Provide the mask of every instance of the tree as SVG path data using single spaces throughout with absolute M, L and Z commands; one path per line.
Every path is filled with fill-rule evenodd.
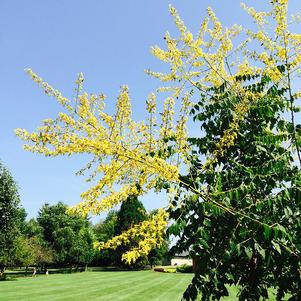
M 62 265 L 66 264 L 70 265 L 87 264 L 91 261 L 93 250 L 93 234 L 91 233 L 89 221 L 87 219 L 75 214 L 66 214 L 67 206 L 60 202 L 58 204 L 54 205 L 45 204 L 40 211 L 37 220 L 42 229 L 43 237 L 53 251 L 54 257 L 56 263 Z
M 122 203 L 120 209 L 117 213 L 117 221 L 114 235 L 120 235 L 124 232 L 130 229 L 135 225 L 140 223 L 147 219 L 147 213 L 143 205 L 136 196 L 129 196 L 127 200 Z M 142 257 L 134 263 L 128 264 L 123 262 L 122 256 L 126 251 L 136 247 L 139 243 L 139 239 L 133 235 L 127 242 L 121 245 L 115 250 L 116 256 L 116 261 L 117 265 L 124 266 L 135 268 L 140 268 L 144 266 L 148 263 L 147 256 Z
M 14 242 L 14 244 L 10 250 L 11 253 L 14 254 L 11 262 L 11 266 L 25 266 L 26 268 L 26 272 L 27 274 L 27 269 L 30 265 L 34 264 L 34 254 L 27 240 L 23 235 L 19 235 Z
M 27 229 L 27 223 L 26 219 L 27 215 L 26 210 L 22 207 L 18 207 L 17 214 L 17 226 L 21 234 L 25 234 L 25 233 Z
M 131 196 L 124 202 L 123 202 L 119 210 L 115 211 L 111 210 L 108 214 L 105 220 L 101 223 L 94 227 L 96 235 L 97 240 L 102 243 L 106 243 L 116 235 L 121 235 L 125 231 L 129 229 L 134 225 L 138 224 L 143 221 L 147 219 L 147 213 L 142 203 L 135 196 Z M 142 258 L 134 264 L 127 264 L 122 261 L 122 255 L 129 249 L 133 248 L 138 244 L 138 240 L 133 236 L 126 243 L 121 245 L 115 250 L 102 250 L 101 252 L 97 251 L 100 254 L 96 256 L 100 262 L 105 265 L 116 265 L 130 268 L 136 268 L 144 266 L 147 264 L 147 257 Z
M 43 240 L 43 228 L 39 225 L 38 221 L 34 218 L 29 219 L 31 220 L 26 221 L 26 223 L 24 227 L 24 231 L 22 232 L 23 236 L 24 234 L 27 238 L 36 237 L 41 240 Z
M 88 264 L 93 260 L 94 254 L 95 253 L 93 248 L 94 236 L 91 228 L 89 227 L 84 227 L 82 228 L 81 228 L 76 237 L 72 247 L 70 251 L 73 262 L 77 264 L 83 264 L 85 267 L 85 271 L 87 271 Z
M 169 252 L 170 250 L 170 242 L 167 236 L 168 235 L 164 235 L 164 243 L 160 246 L 152 249 L 148 255 L 148 261 L 151 267 L 151 268 L 155 265 L 165 265 L 170 264 L 170 256 L 171 256 Z M 157 209 L 150 211 L 148 218 L 152 216 L 156 216 L 157 212 Z
M 23 259 L 20 264 L 26 267 L 26 270 L 29 265 L 37 266 L 42 270 L 46 271 L 48 265 L 54 263 L 54 253 L 52 249 L 49 245 L 47 241 L 44 240 L 43 232 L 43 228 L 39 224 L 36 219 L 33 218 L 29 220 L 22 223 L 21 237 L 21 241 L 20 245 L 23 245 L 24 251 L 28 256 Z
M 29 238 L 27 238 L 27 242 L 30 250 L 32 260 L 31 258 L 30 264 L 40 267 L 45 273 L 48 265 L 53 263 L 54 261 L 54 253 L 51 247 L 49 247 L 45 241 L 40 237 L 38 236 L 33 236 Z M 23 264 L 27 267 L 28 265 Z
M 123 202 L 121 206 L 119 211 L 117 213 L 117 221 L 114 235 L 118 235 L 125 231 L 129 229 L 134 225 L 146 220 L 147 217 L 147 213 L 143 205 L 138 199 L 136 196 L 130 196 L 127 200 Z
M 194 115 L 196 122 L 202 122 L 205 135 L 201 138 L 190 138 L 191 142 L 197 155 L 192 160 L 193 164 L 189 174 L 183 176 L 183 182 L 188 183 L 192 181 L 198 191 L 202 185 L 207 185 L 208 192 L 206 196 L 211 196 L 216 202 L 211 204 L 197 194 L 187 196 L 185 184 L 176 197 L 183 198 L 180 208 L 176 206 L 170 210 L 171 218 L 177 221 L 170 227 L 169 231 L 180 238 L 174 249 L 179 252 L 188 250 L 198 262 L 194 279 L 184 296 L 188 300 L 197 298 L 197 290 L 202 293 L 202 300 L 218 299 L 228 295 L 227 285 L 236 285 L 240 287 L 239 300 L 257 300 L 269 297 L 268 288 L 277 288 L 277 295 L 280 301 L 288 290 L 298 300 L 300 296 L 300 260 L 298 252 L 300 225 L 295 219 L 301 212 L 300 201 L 296 181 L 300 176 L 297 166 L 293 164 L 292 150 L 288 149 L 283 142 L 291 137 L 292 123 L 280 118 L 281 112 L 289 108 L 289 101 L 283 97 L 284 90 L 274 85 L 268 77 L 262 77 L 256 84 L 245 81 L 245 90 L 256 88 L 260 92 L 266 91 L 261 98 L 253 102 L 239 125 L 239 132 L 236 138 L 235 146 L 231 146 L 215 159 L 214 167 L 223 166 L 219 169 L 203 168 L 200 164 L 199 157 L 205 152 L 213 153 L 216 149 L 213 143 L 215 137 L 226 131 L 233 119 L 233 112 L 240 99 L 228 89 L 214 89 L 213 96 L 204 96 L 197 105 Z M 218 97 L 220 102 L 213 102 L 211 97 Z M 251 80 L 258 76 L 252 74 Z
M 108 214 L 105 220 L 94 226 L 94 231 L 96 239 L 99 242 L 105 243 L 112 239 L 115 235 L 119 235 L 123 232 L 129 230 L 133 225 L 138 224 L 148 219 L 149 217 L 157 214 L 157 210 L 153 210 L 150 214 L 147 213 L 142 203 L 135 197 L 130 197 L 127 201 L 122 204 L 121 208 L 117 211 L 111 210 Z M 138 262 L 130 265 L 123 263 L 121 259 L 123 253 L 137 245 L 139 241 L 133 237 L 128 242 L 115 250 L 107 249 L 100 252 L 96 249 L 95 259 L 94 264 L 101 265 L 120 265 L 126 267 L 133 267 L 135 268 L 142 267 L 149 263 L 152 265 L 157 264 L 162 260 L 164 260 L 168 251 L 168 241 L 160 247 L 155 248 L 146 256 Z
M 17 186 L 10 173 L 0 162 L 0 230 L 0 279 L 5 279 L 4 271 L 6 266 L 12 263 L 15 256 L 15 248 L 16 240 L 19 235 L 19 231 L 18 227 L 19 223 L 19 196 Z
M 99 247 L 104 248 L 116 248 L 134 236 L 140 239 L 139 244 L 125 252 L 122 257 L 127 262 L 136 261 L 164 242 L 164 231 L 170 218 L 173 223 L 169 232 L 179 236 L 178 250 L 189 250 L 198 262 L 195 278 L 183 297 L 187 300 L 196 300 L 200 289 L 203 300 L 218 300 L 227 293 L 226 284 L 235 284 L 240 288 L 239 300 L 258 300 L 267 297 L 268 287 L 274 286 L 277 291 L 277 300 L 282 300 L 285 293 L 290 293 L 290 300 L 300 300 L 300 182 L 300 125 L 296 124 L 296 115 L 300 110 L 296 103 L 301 94 L 293 90 L 293 83 L 299 75 L 301 59 L 301 35 L 289 31 L 290 21 L 287 16 L 289 0 L 271 0 L 269 12 L 259 12 L 251 7 L 243 6 L 255 23 L 255 30 L 244 30 L 239 26 L 224 28 L 212 10 L 208 7 L 208 15 L 202 23 L 199 33 L 194 36 L 187 28 L 174 7 L 169 8 L 179 32 L 179 37 L 171 37 L 169 33 L 165 34 L 166 49 L 152 47 L 153 55 L 169 65 L 169 73 L 146 72 L 161 80 L 166 85 L 158 90 L 171 93 L 164 101 L 162 112 L 157 113 L 156 96 L 151 93 L 147 101 L 148 119 L 138 123 L 132 119 L 128 88 L 124 85 L 117 100 L 115 113 L 111 115 L 104 112 L 104 97 L 88 94 L 82 90 L 83 76 L 79 76 L 77 81 L 79 96 L 74 102 L 69 101 L 29 69 L 28 73 L 48 94 L 55 97 L 65 110 L 56 119 L 48 120 L 34 134 L 18 129 L 17 134 L 28 143 L 26 149 L 49 156 L 82 153 L 92 155 L 93 159 L 81 172 L 90 169 L 93 177 L 100 176 L 95 185 L 82 195 L 84 201 L 72 209 L 84 214 L 101 212 L 112 208 L 133 195 L 138 196 L 154 188 L 167 190 L 170 195 L 168 210 L 159 210 L 157 214 L 131 227 Z M 191 117 L 200 122 L 202 130 L 197 137 L 189 137 L 186 129 L 189 113 Z M 156 116 L 161 116 L 161 123 L 156 122 Z
M 115 234 L 117 230 L 116 231 L 117 223 L 117 211 L 113 210 L 112 210 L 110 211 L 109 211 L 105 219 L 94 226 L 93 228 L 96 239 L 96 240 L 105 242 L 112 238 Z
M 105 243 L 114 237 L 114 236 L 116 232 L 117 222 L 117 211 L 113 210 L 110 210 L 104 220 L 93 226 L 93 230 L 95 238 L 96 241 Z M 116 254 L 114 250 L 108 250 L 110 249 L 106 250 L 102 250 L 101 253 L 99 250 L 95 250 L 94 259 L 92 264 L 94 265 L 101 266 L 105 266 L 112 265 L 116 264 Z

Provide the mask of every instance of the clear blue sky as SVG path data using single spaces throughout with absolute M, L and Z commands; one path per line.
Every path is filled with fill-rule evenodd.
M 109 102 L 116 98 L 120 85 L 128 83 L 132 97 L 134 114 L 138 119 L 142 118 L 141 113 L 147 94 L 157 87 L 159 83 L 145 75 L 143 70 L 149 68 L 160 71 L 163 67 L 149 52 L 150 46 L 156 44 L 163 45 L 163 36 L 166 31 L 175 32 L 175 28 L 168 12 L 168 3 L 174 4 L 190 29 L 196 32 L 208 5 L 212 7 L 225 25 L 248 23 L 246 15 L 241 9 L 238 0 L 176 0 L 172 1 L 156 0 L 118 0 L 51 0 L 46 1 L 36 0 L 0 0 L 0 60 L 1 64 L 0 81 L 0 159 L 11 171 L 20 188 L 21 201 L 30 217 L 36 216 L 39 209 L 44 202 L 52 203 L 62 201 L 72 205 L 80 200 L 79 194 L 88 187 L 82 177 L 78 177 L 73 174 L 86 162 L 81 157 L 65 158 L 48 158 L 23 151 L 21 141 L 14 136 L 13 129 L 18 128 L 34 129 L 42 119 L 55 116 L 59 109 L 54 99 L 48 97 L 28 78 L 23 69 L 29 67 L 68 97 L 72 97 L 76 74 L 82 71 L 85 75 L 85 89 L 90 92 L 105 92 Z M 164 204 L 164 197 L 152 194 L 144 199 L 147 210 Z M 291 0 L 291 12 L 301 11 L 301 0 Z M 253 1 L 244 2 L 258 7 L 270 1 Z

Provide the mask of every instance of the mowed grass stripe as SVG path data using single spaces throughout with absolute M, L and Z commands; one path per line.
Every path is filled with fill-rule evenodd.
M 160 274 L 158 275 L 151 275 L 152 277 L 145 278 L 141 279 L 142 278 L 138 279 L 127 288 L 120 291 L 118 287 L 113 291 L 112 291 L 110 295 L 103 295 L 102 298 L 95 298 L 95 300 L 101 300 L 108 301 L 112 300 L 116 301 L 127 300 L 153 300 L 157 296 L 161 296 L 161 291 L 167 289 L 169 284 L 173 286 L 177 285 L 176 279 L 173 274 L 172 280 L 172 284 L 167 274 Z M 175 296 L 173 293 L 173 301 Z M 155 294 L 155 296 L 152 295 Z
M 175 293 L 175 287 L 177 287 L 179 283 L 179 278 L 176 277 L 176 275 L 165 274 L 160 276 L 154 281 L 153 281 L 147 285 L 136 289 L 130 294 L 126 300 L 130 301 L 141 300 L 153 300 L 158 298 L 158 300 L 168 300 L 177 301 L 174 299 Z M 124 300 L 121 298 L 116 299 L 119 301 Z M 179 298 L 182 294 L 182 291 L 179 295 Z M 180 301 L 180 298 L 176 299 Z M 190 278 L 188 281 L 189 282 Z
M 141 271 L 139 272 L 91 272 L 74 274 L 41 276 L 36 278 L 23 278 L 16 281 L 9 281 L 0 283 L 0 301 L 13 301 L 17 300 L 28 301 L 55 301 L 98 300 L 102 301 L 117 300 L 122 300 L 126 301 L 133 300 L 153 300 L 157 299 L 161 301 L 160 296 L 164 290 L 170 290 L 171 286 L 175 289 L 171 293 L 171 297 L 165 300 L 179 300 L 191 278 L 191 275 L 171 274 L 163 274 L 150 271 Z
M 127 292 L 131 293 L 135 290 L 140 286 L 146 286 L 148 281 L 147 278 L 153 278 L 153 274 L 146 272 L 130 272 L 126 275 L 122 275 L 122 281 L 118 281 L 118 280 L 115 274 L 119 272 L 114 272 L 108 277 L 106 282 L 98 282 L 93 286 L 89 281 L 89 289 L 87 290 L 83 289 L 79 291 L 75 291 L 71 294 L 72 293 L 65 294 L 65 301 L 74 300 L 116 300 L 119 296 L 123 296 L 121 300 L 127 300 L 128 293 Z M 55 298 L 54 301 L 59 300 L 59 298 Z
M 114 284 L 108 288 L 106 283 L 105 284 L 102 278 L 101 280 L 98 274 L 94 276 L 98 276 L 95 283 L 95 281 L 92 282 L 92 280 L 90 276 L 89 279 L 84 279 L 87 277 L 83 277 L 83 279 L 80 279 L 80 283 L 81 282 L 79 286 L 74 282 L 73 283 L 71 288 L 72 289 L 68 291 L 68 287 L 65 285 L 60 285 L 63 289 L 62 293 L 64 293 L 64 296 L 67 297 L 66 295 L 76 295 L 79 293 L 76 291 L 86 292 L 87 290 L 88 294 L 92 293 L 91 287 L 92 288 L 96 286 L 96 291 L 98 291 L 102 290 L 102 294 L 105 290 L 110 290 L 111 287 L 114 290 L 119 287 L 119 289 L 121 289 L 128 286 L 128 283 L 132 283 L 131 278 L 137 278 L 138 275 L 140 279 L 142 275 L 132 274 L 134 273 L 126 274 L 127 277 L 123 277 L 126 275 L 124 274 L 118 274 L 114 273 L 110 275 L 115 277 L 113 278 L 114 282 L 116 282 L 116 285 Z M 51 295 L 53 300 L 54 298 L 54 294 L 53 294 L 55 291 L 55 295 L 59 295 L 54 299 L 61 299 L 60 289 L 58 289 L 58 284 L 60 283 L 53 283 L 53 281 L 47 283 L 51 288 L 52 294 L 44 285 L 43 293 L 44 297 L 42 297 L 40 293 L 41 289 L 39 286 L 37 294 L 39 300 L 43 299 L 47 300 L 49 298 L 43 298 L 47 296 L 44 295 Z M 105 282 L 108 282 L 112 283 L 112 277 L 107 277 L 110 276 L 106 274 L 105 276 L 107 276 Z M 31 290 L 30 295 L 31 299 L 33 299 L 35 294 L 35 291 Z M 121 284 L 118 280 L 119 276 L 121 276 L 123 281 L 122 282 L 122 288 L 121 286 L 120 288 Z M 23 298 L 24 299 L 26 292 L 23 291 L 25 290 L 20 290 L 24 292 L 22 293 L 21 294 Z M 11 296 L 15 299 L 19 294 Z M 38 279 L 31 279 L 31 282 L 36 280 Z M 87 281 L 84 280 L 89 280 L 87 286 Z M 10 297 L 7 295 L 6 293 L 6 297 Z M 69 278 L 70 280 L 70 277 L 66 277 Z M 58 277 L 61 278 L 63 277 Z M 105 277 L 100 277 L 103 278 Z
M 107 272 L 101 273 L 97 272 L 95 273 L 91 273 L 59 275 L 55 275 L 47 277 L 43 277 L 27 279 L 22 278 L 22 286 L 15 291 L 10 291 L 10 293 L 6 294 L 7 300 L 17 300 L 17 298 L 30 298 L 27 300 L 38 300 L 45 301 L 57 299 L 61 301 L 62 295 L 67 299 L 69 295 L 73 296 L 81 292 L 88 291 L 89 294 L 96 286 L 97 290 L 106 288 L 108 284 L 107 282 L 112 283 L 112 277 L 114 277 L 114 281 L 120 284 L 131 280 L 130 279 L 136 276 L 132 273 L 120 272 L 121 274 L 114 272 L 109 274 L 113 275 L 108 278 Z M 31 285 L 24 286 L 24 280 L 29 281 Z M 43 291 L 41 295 L 41 285 L 43 287 Z M 119 279 L 122 280 L 120 283 Z
M 1 295 L 6 293 L 7 300 L 14 300 L 18 297 L 26 298 L 28 296 L 33 300 L 37 299 L 38 300 L 48 300 L 48 295 L 52 296 L 53 300 L 55 295 L 60 299 L 62 294 L 65 295 L 71 294 L 76 290 L 81 291 L 87 289 L 91 289 L 91 287 L 100 285 L 104 287 L 105 282 L 110 282 L 111 277 L 108 277 L 107 272 L 100 273 L 100 272 L 94 273 L 71 274 L 43 276 L 35 278 L 23 278 L 16 281 L 3 282 L 3 284 L 8 284 L 7 290 L 2 288 L 0 283 L 0 291 Z M 114 280 L 117 281 L 121 280 L 126 281 L 135 275 L 130 274 L 126 276 L 118 273 L 114 273 Z M 14 283 L 15 290 L 11 291 L 11 284 Z M 41 287 L 43 287 L 43 294 L 41 294 Z
M 164 291 L 163 289 L 159 297 L 155 296 L 154 297 L 152 300 L 156 301 L 167 300 L 172 300 L 173 295 L 175 294 L 182 297 L 184 291 L 187 287 L 190 282 L 192 277 L 191 276 L 186 274 L 185 277 L 179 277 L 178 281 L 175 285 L 171 282 L 173 282 L 173 279 L 169 279 L 168 285 Z

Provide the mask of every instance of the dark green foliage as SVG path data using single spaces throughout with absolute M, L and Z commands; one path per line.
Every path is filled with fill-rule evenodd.
M 34 237 L 38 237 L 39 239 L 43 239 L 43 228 L 41 227 L 36 219 L 32 218 L 33 219 L 28 220 L 25 225 L 23 234 L 28 238 Z
M 171 217 L 174 221 L 168 232 L 180 238 L 173 250 L 177 252 L 187 251 L 196 258 L 197 263 L 195 277 L 183 296 L 184 300 L 196 300 L 199 291 L 202 300 L 217 300 L 228 295 L 227 285 L 235 285 L 240 288 L 238 300 L 257 300 L 268 299 L 268 288 L 275 287 L 277 294 L 277 300 L 282 300 L 286 292 L 291 295 L 290 300 L 301 300 L 300 258 L 301 244 L 301 173 L 294 159 L 295 152 L 294 139 L 294 124 L 284 119 L 283 114 L 291 110 L 291 100 L 286 98 L 285 89 L 273 85 L 266 76 L 244 86 L 246 90 L 267 91 L 263 97 L 250 102 L 250 107 L 244 119 L 240 121 L 238 135 L 234 146 L 225 149 L 225 153 L 209 168 L 202 168 L 204 155 L 213 153 L 217 142 L 229 126 L 233 119 L 234 106 L 242 100 L 224 84 L 221 88 L 209 90 L 211 96 L 204 94 L 192 111 L 193 119 L 200 123 L 203 130 L 202 136 L 189 139 L 193 149 L 191 156 L 192 166 L 188 174 L 182 176 L 183 185 L 170 210 Z M 206 194 L 193 193 L 189 186 L 199 190 L 206 186 Z M 250 80 L 247 76 L 236 80 L 243 81 Z
M 99 241 L 105 242 L 112 238 L 116 232 L 117 222 L 117 211 L 112 210 L 110 211 L 109 211 L 105 219 L 97 224 L 93 227 L 95 235 L 95 238 Z
M 152 249 L 148 256 L 148 261 L 151 267 L 151 268 L 156 265 L 168 265 L 170 264 L 169 253 L 168 255 L 169 247 L 169 243 L 167 239 L 166 239 L 164 243 L 160 248 L 156 248 Z
M 147 219 L 147 213 L 143 205 L 136 196 L 130 196 L 126 201 L 122 203 L 121 207 L 117 214 L 117 222 L 115 230 L 115 235 L 121 234 L 124 231 L 130 229 L 133 225 L 138 224 L 143 221 Z M 116 264 L 120 266 L 137 269 L 137 268 L 141 268 L 148 264 L 147 258 L 141 258 L 131 265 L 124 263 L 121 258 L 123 253 L 133 246 L 138 243 L 138 238 L 132 237 L 130 242 L 125 246 L 121 246 L 115 250 L 116 258 Z
M 193 271 L 193 266 L 184 264 L 185 265 L 178 266 L 176 269 L 177 272 L 182 273 L 192 273 Z
M 138 199 L 138 198 L 134 196 L 130 196 L 126 201 L 122 203 L 121 207 L 117 214 L 117 226 L 116 224 L 115 234 L 117 235 L 129 229 L 134 225 L 139 223 L 147 219 L 147 213 L 143 205 Z
M 27 230 L 27 222 L 26 220 L 27 214 L 25 209 L 21 207 L 22 208 L 18 208 L 16 215 L 17 221 L 17 226 L 21 234 L 26 234 L 25 233 Z
M 0 279 L 4 277 L 4 270 L 7 265 L 12 263 L 16 255 L 16 240 L 20 233 L 19 229 L 21 210 L 19 207 L 19 196 L 17 186 L 10 173 L 0 162 Z
M 25 249 L 29 248 L 30 254 L 29 258 L 27 258 L 27 262 L 23 261 L 22 265 L 26 266 L 33 265 L 39 267 L 44 273 L 48 265 L 54 263 L 54 252 L 52 249 L 50 244 L 44 239 L 43 232 L 43 228 L 39 224 L 36 219 L 33 218 L 26 222 L 22 232 L 23 236 L 26 240 Z
M 90 228 L 90 224 L 87 219 L 75 214 L 66 214 L 67 206 L 60 202 L 58 204 L 54 205 L 45 204 L 40 211 L 37 220 L 40 227 L 42 228 L 43 238 L 53 250 L 55 260 L 57 264 L 68 265 L 88 264 L 92 260 L 93 254 L 93 234 Z
M 119 234 L 123 231 L 127 230 L 135 224 L 138 224 L 148 218 L 157 211 L 155 210 L 148 214 L 147 213 L 142 203 L 135 197 L 130 197 L 127 201 L 123 203 L 119 211 L 110 210 L 105 220 L 97 224 L 92 228 L 96 239 L 98 241 L 106 242 L 114 236 Z M 125 246 L 122 246 L 116 250 L 107 249 L 100 252 L 96 250 L 94 259 L 92 264 L 100 266 L 117 265 L 121 266 L 124 268 L 141 268 L 148 264 L 153 265 L 165 263 L 166 261 L 168 250 L 168 241 L 159 248 L 151 250 L 147 258 L 145 258 L 130 266 L 124 264 L 121 260 L 122 254 L 129 248 L 137 243 L 138 239 L 133 237 L 129 245 Z
M 94 234 L 97 241 L 106 242 L 114 236 L 116 232 L 117 220 L 117 211 L 111 210 L 107 215 L 105 219 L 94 226 L 93 229 Z M 114 250 L 104 250 L 100 252 L 97 250 L 95 250 L 94 258 L 92 264 L 98 266 L 106 266 L 113 265 L 115 264 L 117 260 L 116 253 Z
M 38 236 L 33 236 L 31 237 L 26 239 L 27 242 L 30 248 L 31 256 L 31 260 L 28 264 L 36 266 L 41 268 L 40 269 L 45 271 L 48 265 L 52 264 L 54 261 L 54 252 L 42 238 Z M 26 264 L 22 264 L 25 265 L 26 267 Z
M 33 220 L 26 222 L 26 212 L 24 208 L 19 207 L 20 202 L 17 187 L 11 175 L 7 169 L 0 165 L 0 230 L 0 278 L 4 278 L 4 268 L 7 266 L 17 266 L 42 265 L 52 261 L 52 252 L 42 239 L 41 232 L 40 230 Z
M 152 249 L 148 256 L 148 261 L 151 267 L 151 268 L 156 265 L 170 265 L 169 246 L 169 242 L 167 238 L 168 237 L 165 237 L 165 241 L 161 247 Z M 149 217 L 150 217 L 154 214 L 156 214 L 158 210 L 156 209 L 154 210 L 153 210 L 149 213 Z

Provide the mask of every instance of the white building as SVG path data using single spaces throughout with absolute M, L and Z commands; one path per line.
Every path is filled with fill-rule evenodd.
M 185 264 L 188 265 L 193 265 L 193 261 L 190 257 L 189 259 L 189 254 L 188 252 L 184 252 L 180 254 L 176 254 L 171 260 L 171 265 L 174 266 L 180 266 Z

